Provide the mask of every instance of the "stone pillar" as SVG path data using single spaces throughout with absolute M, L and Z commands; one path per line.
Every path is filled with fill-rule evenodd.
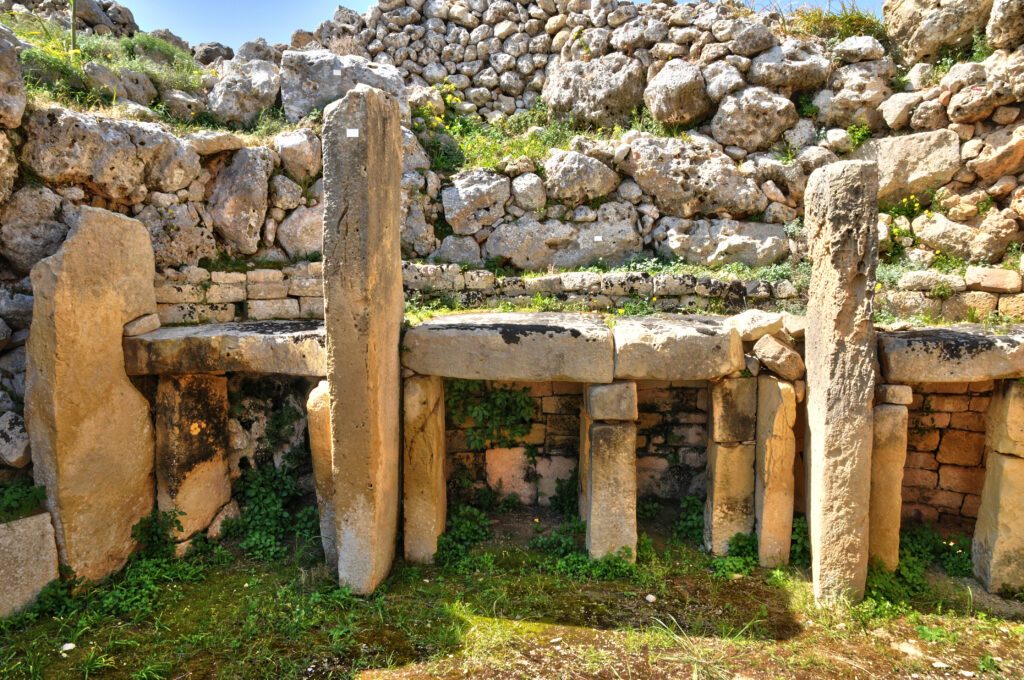
M 796 422 L 796 395 L 792 384 L 769 375 L 759 375 L 758 380 L 757 428 L 755 450 L 755 511 L 760 563 L 767 568 L 788 564 L 791 546 L 795 485 L 794 468 L 796 448 L 794 429 Z
M 580 475 L 581 479 L 580 514 L 586 524 L 586 546 L 591 558 L 600 558 L 627 548 L 635 560 L 637 537 L 636 504 L 637 485 L 636 472 L 636 421 L 638 414 L 636 382 L 619 382 L 606 385 L 590 385 L 585 388 L 581 419 Z
M 179 519 L 183 527 L 177 538 L 186 539 L 207 527 L 219 511 L 232 497 L 226 456 L 228 411 L 227 377 L 197 374 L 178 376 L 161 376 L 158 383 L 155 409 L 157 502 L 160 509 L 166 511 L 174 509 L 184 513 Z
M 119 570 L 136 547 L 131 528 L 154 508 L 153 435 L 149 402 L 134 388 L 125 371 L 122 337 L 125 324 L 157 310 L 153 283 L 154 257 L 149 235 L 142 223 L 124 216 L 94 208 L 82 208 L 69 236 L 56 254 L 39 262 L 32 270 L 34 301 L 32 330 L 27 344 L 26 413 L 36 480 L 47 487 L 47 503 L 52 515 L 61 558 L 80 577 L 95 581 Z
M 406 561 L 431 564 L 437 549 L 437 539 L 445 530 L 447 504 L 445 470 L 446 447 L 445 440 L 445 409 L 442 377 L 413 375 L 404 380 L 403 516 L 404 520 L 404 553 Z
M 331 456 L 330 402 L 328 384 L 326 380 L 320 382 L 310 393 L 307 399 L 307 420 L 311 453 L 320 523 L 320 537 L 327 563 L 332 566 L 337 565 L 337 526 L 335 520 L 334 491 Z
M 807 376 L 809 521 L 815 598 L 827 604 L 845 598 L 862 599 L 868 566 L 873 399 L 877 365 L 875 333 L 871 318 L 877 259 L 877 213 L 878 169 L 872 162 L 843 161 L 816 170 L 809 180 L 805 203 L 807 231 L 813 265 L 805 337 Z
M 705 547 L 715 555 L 727 554 L 729 541 L 736 533 L 750 533 L 754 530 L 755 444 L 757 417 L 757 378 L 727 378 L 710 384 L 710 417 L 707 473 L 708 489 L 705 510 Z
M 1024 589 L 1024 386 L 1017 379 L 1000 383 L 994 392 L 987 416 L 986 431 L 986 444 L 987 450 L 985 479 L 973 542 L 974 574 L 987 590 L 996 593 L 1004 589 Z
M 908 438 L 908 406 L 888 403 L 875 406 L 873 413 L 873 449 L 871 457 L 871 480 L 869 522 L 869 558 L 879 561 L 887 570 L 894 571 L 898 567 L 902 505 L 902 483 L 907 454 Z
M 324 282 L 334 511 L 337 527 L 338 574 L 340 583 L 361 594 L 371 593 L 389 572 L 394 556 L 398 525 L 401 397 L 399 347 L 403 310 L 400 240 L 402 137 L 397 100 L 382 91 L 359 84 L 324 113 Z

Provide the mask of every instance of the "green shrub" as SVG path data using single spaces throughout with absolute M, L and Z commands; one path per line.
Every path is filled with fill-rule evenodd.
M 46 498 L 46 489 L 41 486 L 35 486 L 30 477 L 19 477 L 0 486 L 0 523 L 8 522 L 28 516 L 40 510 Z
M 728 542 L 728 555 L 714 558 L 711 563 L 714 578 L 727 579 L 737 575 L 750 575 L 758 565 L 759 559 L 757 538 L 755 534 L 736 533 Z
M 555 493 L 550 500 L 551 508 L 564 518 L 569 519 L 578 516 L 579 500 L 579 471 L 576 467 L 568 478 L 556 480 Z
M 811 549 L 808 522 L 806 516 L 794 517 L 791 539 L 790 564 L 797 567 L 808 568 L 811 566 Z
M 234 490 L 234 495 L 239 501 L 241 508 L 241 517 L 225 522 L 225 531 L 228 535 L 239 539 L 239 546 L 248 556 L 261 561 L 272 561 L 284 557 L 287 553 L 285 542 L 288 535 L 295 531 L 297 515 L 289 510 L 289 504 L 301 495 L 297 479 L 297 472 L 292 464 L 285 462 L 279 469 L 271 464 L 244 470 Z M 307 530 L 312 521 L 307 510 L 305 523 Z
M 814 104 L 814 94 L 809 92 L 805 92 L 798 95 L 796 102 L 798 114 L 802 117 L 807 118 L 816 118 L 820 111 L 819 107 Z
M 149 515 L 139 520 L 132 528 L 132 537 L 139 545 L 138 555 L 143 558 L 173 558 L 175 553 L 174 532 L 184 530 L 179 517 L 184 516 L 183 512 L 177 510 L 161 511 L 154 506 Z
M 461 505 L 451 512 L 445 533 L 439 536 L 435 561 L 438 565 L 448 567 L 456 566 L 467 557 L 470 549 L 476 545 L 492 537 L 493 531 L 487 517 L 482 511 L 467 505 Z
M 550 572 L 574 581 L 600 581 L 627 580 L 635 578 L 637 574 L 637 568 L 635 564 L 629 561 L 632 552 L 626 547 L 618 552 L 595 560 L 580 552 L 574 552 L 558 559 L 549 566 Z
M 673 530 L 673 535 L 678 538 L 694 545 L 702 545 L 704 533 L 704 500 L 697 496 L 690 495 L 682 497 L 680 517 Z
M 846 131 L 850 138 L 854 151 L 858 148 L 871 137 L 872 133 L 869 126 L 862 124 L 853 124 L 848 127 Z
M 481 381 L 463 380 L 448 380 L 445 385 L 445 398 L 448 416 L 456 426 L 466 426 L 467 443 L 473 451 L 482 451 L 490 446 L 511 447 L 530 432 L 535 405 L 527 389 L 501 388 Z
M 536 535 L 530 540 L 529 547 L 556 558 L 563 558 L 579 551 L 577 538 L 585 533 L 585 523 L 577 516 L 561 524 L 549 532 Z
M 792 28 L 796 32 L 832 40 L 837 42 L 853 36 L 868 35 L 876 38 L 885 45 L 889 44 L 885 28 L 880 19 L 874 14 L 859 8 L 854 0 L 839 0 L 837 9 L 833 9 L 833 3 L 829 3 L 828 8 L 802 8 L 795 11 L 790 19 Z

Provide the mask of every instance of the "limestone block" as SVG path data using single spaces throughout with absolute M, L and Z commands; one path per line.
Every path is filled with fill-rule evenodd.
M 574 458 L 566 456 L 550 456 L 538 458 L 536 466 L 536 470 L 538 478 L 537 493 L 537 503 L 542 506 L 549 506 L 557 491 L 557 485 L 559 481 L 570 479 L 577 466 L 577 462 Z
M 935 328 L 879 334 L 878 351 L 882 373 L 889 383 L 913 384 L 919 382 L 924 375 L 931 382 L 966 383 L 1021 376 L 1024 372 L 1024 334 L 1017 330 L 1005 335 L 996 335 L 976 327 L 956 327 L 952 328 Z
M 705 509 L 705 520 L 704 539 L 706 548 L 715 555 L 727 554 L 729 540 L 737 533 L 750 533 L 754 530 L 755 522 L 754 495 L 755 491 L 755 446 L 753 442 L 741 443 L 726 443 L 710 442 L 708 448 L 707 479 L 708 488 Z
M 58 557 L 54 531 L 49 512 L 39 514 L 0 525 L 0 586 L 0 618 L 5 618 L 26 608 L 33 603 L 44 586 L 58 578 Z
M 158 382 L 155 408 L 157 501 L 161 511 L 177 510 L 184 513 L 179 519 L 184 529 L 175 536 L 179 541 L 207 528 L 219 510 L 232 498 L 226 453 L 228 412 L 227 377 L 211 375 L 184 375 L 179 376 L 162 376 Z
M 588 442 L 587 498 L 589 505 L 586 526 L 586 545 L 591 558 L 597 558 L 616 553 L 626 547 L 632 553 L 631 560 L 635 558 L 637 535 L 636 510 L 636 425 L 632 423 L 594 423 L 589 427 Z
M 1024 385 L 1018 380 L 1005 380 L 994 390 L 986 417 L 986 447 L 1004 454 L 1024 456 Z
M 596 383 L 610 383 L 613 377 L 614 346 L 611 332 L 600 317 L 594 315 L 551 313 L 488 313 L 448 315 L 429 320 L 406 331 L 403 341 L 402 365 L 420 374 L 466 379 L 536 382 L 548 380 Z
M 147 375 L 226 372 L 240 372 L 322 377 L 327 372 L 326 339 L 323 323 L 309 321 L 271 321 L 262 323 L 230 323 L 183 327 L 164 327 L 143 336 L 123 338 L 126 368 L 129 375 Z
M 301 319 L 299 300 L 295 298 L 285 298 L 283 299 L 252 299 L 247 302 L 247 313 L 249 318 L 256 321 L 275 319 Z
M 61 558 L 81 578 L 97 580 L 120 569 L 136 547 L 130 529 L 153 508 L 153 435 L 148 401 L 134 388 L 126 373 L 122 342 L 124 324 L 157 310 L 153 283 L 154 255 L 148 232 L 138 221 L 99 209 L 81 208 L 78 220 L 59 252 L 35 265 L 31 276 L 34 295 L 33 323 L 27 346 L 26 415 L 37 483 L 45 484 Z
M 758 340 L 753 348 L 754 354 L 763 366 L 785 380 L 792 381 L 803 379 L 805 372 L 805 365 L 803 359 L 798 352 L 772 335 L 765 335 Z
M 442 378 L 433 376 L 411 376 L 404 381 L 403 515 L 404 519 L 404 556 L 407 561 L 430 564 L 437 549 L 437 539 L 445 530 L 447 503 L 445 469 L 446 452 L 445 443 L 445 411 Z
M 730 442 L 753 441 L 756 435 L 757 413 L 758 406 L 757 399 L 758 380 L 754 378 L 727 378 L 711 384 L 710 393 L 711 400 L 710 429 L 711 438 L 717 442 Z
M 126 324 L 124 328 L 124 335 L 128 337 L 146 334 L 160 328 L 161 324 L 160 317 L 156 314 L 147 314 Z
M 880 384 L 876 385 L 875 396 L 876 403 L 883 404 L 892 404 L 908 406 L 913 402 L 913 389 L 908 385 L 900 385 Z
M 973 542 L 974 574 L 989 592 L 1024 588 L 1024 459 L 991 451 L 987 457 L 985 480 Z
M 634 317 L 618 319 L 613 330 L 615 343 L 615 378 L 631 380 L 707 380 L 716 379 L 743 370 L 745 364 L 742 343 L 738 331 L 724 327 L 717 318 L 675 315 L 662 315 L 657 317 Z
M 331 456 L 330 404 L 328 384 L 324 379 L 310 393 L 307 399 L 307 422 L 320 522 L 320 537 L 328 565 L 338 564 L 337 541 L 337 530 L 334 505 L 334 490 Z
M 813 265 L 808 305 L 806 336 L 808 438 L 804 452 L 809 461 L 809 517 L 815 599 L 831 603 L 847 597 L 856 601 L 863 597 L 868 563 L 868 536 L 873 429 L 872 418 L 876 364 L 876 339 L 871 318 L 877 256 L 877 202 L 878 170 L 872 162 L 846 161 L 824 166 L 811 174 L 806 195 L 806 221 Z
M 398 529 L 401 398 L 399 347 L 404 308 L 401 270 L 400 231 L 402 140 L 398 101 L 381 91 L 359 84 L 324 113 L 324 279 L 327 368 L 331 416 L 331 469 L 333 474 L 339 581 L 361 595 L 372 592 L 388 573 L 393 560 Z
M 231 303 L 209 304 L 195 304 L 158 304 L 158 317 L 162 325 L 183 324 L 205 324 L 229 322 L 235 319 L 236 313 L 235 305 Z
M 908 436 L 908 409 L 905 405 L 881 404 L 873 408 L 873 446 L 871 462 L 871 482 L 869 520 L 869 551 L 871 559 L 880 561 L 891 572 L 898 566 L 899 554 L 903 474 L 907 456 Z
M 18 468 L 25 468 L 31 461 L 30 442 L 23 417 L 12 411 L 7 411 L 0 418 L 0 461 L 11 467 Z
M 794 428 L 796 424 L 796 395 L 792 384 L 767 375 L 762 375 L 757 378 L 757 436 L 755 444 L 755 511 L 760 563 L 763 567 L 773 567 L 788 564 L 791 544 L 795 486 L 794 467 L 796 448 Z
M 485 466 L 488 486 L 502 495 L 515 495 L 522 504 L 533 505 L 537 499 L 537 488 L 533 481 L 526 449 L 522 447 L 489 449 L 485 452 Z
M 597 421 L 632 421 L 638 419 L 638 407 L 637 386 L 635 382 L 630 381 L 624 382 L 620 381 L 612 384 L 587 386 L 584 392 L 584 403 L 589 412 L 590 418 Z
M 754 342 L 765 336 L 779 332 L 783 327 L 784 320 L 782 314 L 755 309 L 749 309 L 741 313 L 726 319 L 723 324 L 728 328 L 735 328 L 740 334 L 742 342 Z

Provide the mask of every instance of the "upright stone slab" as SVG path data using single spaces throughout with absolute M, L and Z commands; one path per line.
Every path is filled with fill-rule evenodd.
M 760 375 L 757 380 L 757 434 L 755 446 L 755 512 L 760 562 L 763 567 L 775 567 L 789 563 L 791 544 L 795 487 L 794 466 L 796 447 L 794 428 L 796 424 L 796 395 L 792 384 L 768 375 Z
M 997 593 L 1004 590 L 1024 590 L 1024 458 L 991 451 L 987 455 L 985 480 L 973 542 L 974 574 L 989 592 Z
M 1024 384 L 1017 380 L 1007 380 L 999 383 L 993 393 L 986 417 L 986 447 L 1004 454 L 1024 456 Z
M 324 113 L 324 180 L 325 202 L 323 251 L 324 265 L 325 323 L 327 338 L 327 381 L 329 386 L 333 499 L 337 528 L 338 571 L 340 583 L 361 594 L 371 593 L 389 572 L 394 556 L 398 525 L 401 397 L 399 345 L 403 311 L 400 240 L 402 137 L 397 100 L 382 91 L 359 84 Z
M 58 558 L 54 532 L 49 513 L 42 513 L 0 525 L 0 611 L 0 619 L 23 610 L 33 603 L 43 588 L 58 577 Z
M 908 409 L 905 405 L 881 404 L 873 408 L 873 450 L 871 456 L 871 480 L 869 538 L 870 557 L 877 560 L 887 569 L 891 571 L 898 567 L 902 503 L 902 483 L 907 454 L 908 438 Z
M 125 216 L 93 208 L 81 208 L 77 222 L 58 252 L 36 264 L 31 273 L 34 296 L 32 332 L 29 337 L 26 383 L 26 417 L 30 435 L 36 481 L 47 486 L 47 502 L 53 518 L 61 559 L 82 578 L 98 580 L 120 569 L 137 545 L 131 535 L 133 525 L 154 507 L 153 463 L 154 447 L 149 403 L 134 387 L 125 372 L 122 338 L 124 324 L 157 310 L 153 282 L 154 256 L 149 234 L 142 224 Z
M 431 564 L 437 549 L 437 539 L 445 530 L 447 502 L 445 472 L 445 409 L 442 377 L 417 375 L 405 379 L 404 385 L 403 522 L 404 534 L 404 556 L 407 561 Z
M 617 553 L 624 548 L 630 549 L 631 561 L 635 558 L 637 538 L 636 503 L 636 423 L 598 423 L 590 424 L 587 440 L 588 451 L 580 453 L 587 456 L 587 491 L 586 548 L 594 559 Z
M 307 398 L 307 421 L 318 508 L 319 512 L 321 541 L 327 563 L 334 569 L 338 563 L 337 542 L 337 526 L 335 522 L 334 491 L 331 457 L 330 402 L 328 381 L 320 381 Z
M 212 375 L 186 375 L 182 376 L 161 376 L 158 383 L 155 412 L 156 434 L 156 469 L 158 505 L 162 511 L 177 510 L 183 513 L 179 518 L 183 528 L 177 537 L 184 540 L 207 527 L 219 511 L 231 498 L 231 486 L 226 455 L 228 411 L 227 377 Z
M 813 265 L 809 296 L 805 342 L 807 377 L 809 521 L 815 598 L 820 602 L 834 602 L 846 596 L 856 601 L 863 597 L 868 563 L 873 400 L 876 365 L 876 341 L 871 317 L 877 255 L 877 212 L 878 170 L 873 163 L 857 161 L 834 163 L 814 171 L 809 181 L 805 202 L 807 231 Z
M 729 540 L 737 533 L 749 534 L 754 530 L 755 446 L 753 442 L 722 443 L 711 441 L 708 446 L 708 461 L 707 465 L 708 485 L 705 513 L 705 547 L 715 555 L 727 554 Z
M 757 392 L 758 382 L 756 378 L 729 378 L 712 383 L 710 387 L 711 409 L 710 435 L 714 441 L 722 443 L 748 441 L 754 441 L 757 421 Z

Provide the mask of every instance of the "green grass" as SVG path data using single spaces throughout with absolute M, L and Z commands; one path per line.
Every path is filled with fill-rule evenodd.
M 882 21 L 874 13 L 860 8 L 854 0 L 840 0 L 836 2 L 830 2 L 827 8 L 817 8 L 805 7 L 798 9 L 788 18 L 787 29 L 795 33 L 815 36 L 838 42 L 850 37 L 865 35 L 872 36 L 888 47 L 889 42 Z

